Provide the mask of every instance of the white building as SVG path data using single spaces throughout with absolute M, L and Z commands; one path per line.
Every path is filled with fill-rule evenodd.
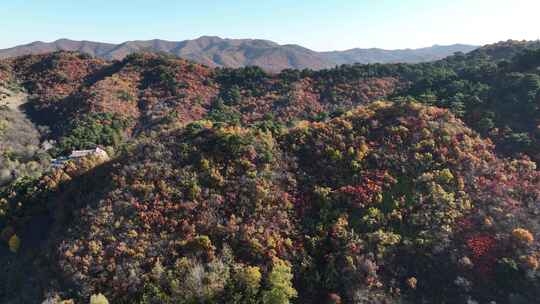
M 75 150 L 67 157 L 60 157 L 56 159 L 52 159 L 51 163 L 51 167 L 54 168 L 62 168 L 68 161 L 81 159 L 87 156 L 97 156 L 105 160 L 109 159 L 108 153 L 101 148 L 99 147 L 94 148 L 96 149 L 84 150 Z
M 94 148 L 96 149 L 86 150 L 75 150 L 70 154 L 68 158 L 71 159 L 76 159 L 88 156 L 90 155 L 95 156 L 99 156 L 104 158 L 108 158 L 108 153 L 99 147 Z

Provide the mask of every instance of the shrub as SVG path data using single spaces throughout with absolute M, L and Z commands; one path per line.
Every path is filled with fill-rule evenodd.
M 8 245 L 11 252 L 16 253 L 17 253 L 20 247 L 21 242 L 19 238 L 16 234 L 13 234 L 10 238 L 8 242 Z
M 519 241 L 529 245 L 533 243 L 534 241 L 534 236 L 528 230 L 521 228 L 517 228 L 512 231 L 512 235 Z
M 109 304 L 109 302 L 105 296 L 103 294 L 99 293 L 100 294 L 92 295 L 90 299 L 90 304 Z
M 273 262 L 272 269 L 267 279 L 267 289 L 264 290 L 262 294 L 262 301 L 266 304 L 288 304 L 291 300 L 297 296 L 297 291 L 293 288 L 292 283 L 293 276 L 291 267 L 286 262 L 276 258 Z

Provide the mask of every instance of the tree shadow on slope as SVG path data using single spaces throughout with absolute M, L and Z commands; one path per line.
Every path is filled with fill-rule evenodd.
M 62 242 L 62 237 L 70 223 L 76 220 L 75 213 L 83 206 L 96 204 L 112 184 L 108 178 L 111 167 L 111 163 L 105 163 L 67 180 L 60 180 L 67 174 L 62 170 L 45 176 L 35 182 L 30 182 L 26 185 L 29 189 L 20 189 L 14 199 L 27 198 L 19 209 L 8 215 L 9 219 L 0 223 L 3 227 L 12 227 L 21 241 L 20 246 L 16 252 L 11 252 L 7 246 L 0 244 L 0 269 L 3 274 L 0 278 L 0 303 L 38 303 L 43 300 L 47 292 L 54 290 L 70 290 L 57 271 L 54 257 L 58 243 Z M 56 187 L 52 189 L 47 188 L 57 183 Z

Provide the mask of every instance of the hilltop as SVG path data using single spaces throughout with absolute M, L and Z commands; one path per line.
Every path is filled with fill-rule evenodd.
M 457 52 L 468 52 L 474 50 L 476 46 L 458 44 L 446 46 L 436 46 L 419 49 L 393 50 L 371 49 L 354 49 L 345 51 L 325 52 L 318 52 L 296 45 L 280 45 L 272 41 L 256 39 L 224 39 L 213 36 L 204 36 L 196 39 L 177 42 L 164 40 L 132 41 L 116 44 L 87 41 L 78 41 L 63 39 L 48 43 L 40 41 L 7 49 L 0 50 L 0 58 L 16 57 L 24 55 L 48 53 L 58 51 L 75 51 L 108 60 L 121 60 L 132 53 L 145 52 L 163 53 L 176 56 L 213 67 L 225 67 L 236 68 L 248 66 L 258 66 L 270 72 L 278 72 L 284 69 L 321 69 L 343 64 L 364 63 L 389 63 L 396 62 L 413 63 L 438 60 Z
M 252 301 L 278 293 L 279 297 L 296 298 L 302 303 L 342 301 L 346 303 L 391 303 L 400 300 L 440 302 L 445 301 L 459 302 L 471 297 L 483 301 L 506 299 L 514 291 L 525 301 L 538 297 L 538 281 L 526 275 L 538 270 L 538 228 L 530 215 L 538 212 L 540 174 L 528 160 L 504 161 L 494 154 L 492 145 L 467 128 L 446 110 L 414 104 L 402 105 L 379 102 L 352 111 L 326 122 L 301 124 L 280 135 L 259 129 L 221 126 L 204 120 L 141 139 L 113 162 L 101 165 L 91 159 L 45 176 L 37 181 L 15 184 L 16 194 L 7 200 L 3 222 L 13 227 L 22 240 L 21 252 L 31 252 L 36 235 L 44 236 L 39 274 L 50 279 L 34 281 L 35 287 L 72 286 L 73 292 L 62 295 L 84 299 L 100 291 L 115 303 L 170 303 Z

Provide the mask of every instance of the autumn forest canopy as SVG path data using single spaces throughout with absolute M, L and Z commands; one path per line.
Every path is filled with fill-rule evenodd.
M 540 143 L 540 42 L 506 41 L 431 62 L 345 65 L 319 70 L 284 70 L 274 74 L 257 67 L 213 68 L 165 54 L 134 53 L 121 60 L 110 61 L 75 52 L 59 52 L 0 59 L 0 303 L 269 303 L 536 303 L 540 295 Z M 73 151 L 99 148 L 108 154 L 69 158 Z

